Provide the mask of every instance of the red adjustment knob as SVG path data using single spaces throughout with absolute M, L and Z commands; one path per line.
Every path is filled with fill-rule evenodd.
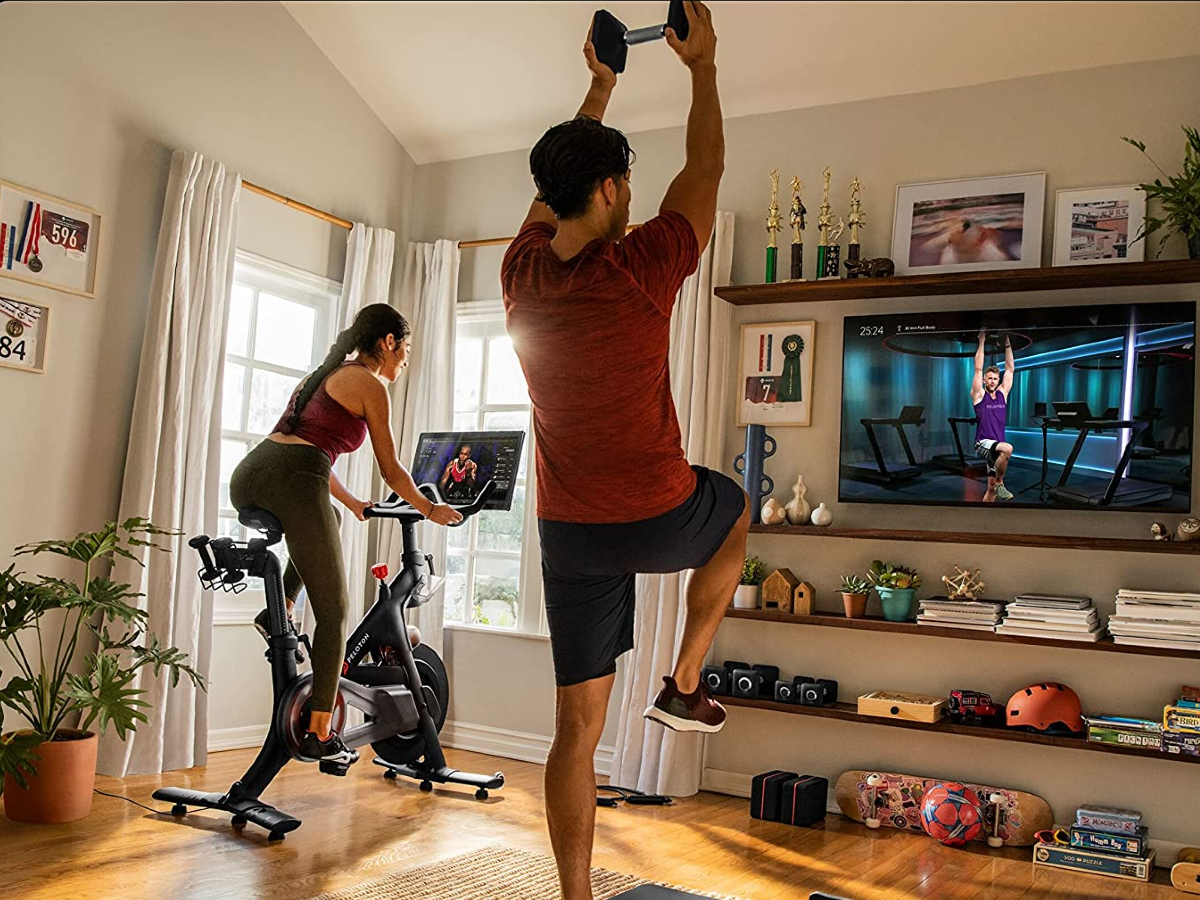
M 373 566 L 371 571 L 375 578 L 379 580 L 385 580 L 388 575 L 388 568 L 386 564 L 380 563 Z

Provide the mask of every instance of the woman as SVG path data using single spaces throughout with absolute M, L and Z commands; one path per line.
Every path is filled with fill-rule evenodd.
M 302 585 L 306 585 L 316 621 L 312 652 L 313 691 L 308 729 L 299 749 L 308 757 L 350 764 L 359 758 L 330 727 L 341 672 L 349 600 L 338 532 L 339 516 L 328 500 L 331 494 L 361 521 L 370 503 L 352 496 L 331 469 L 338 456 L 359 449 L 368 433 L 385 483 L 431 521 L 444 526 L 461 521 L 461 515 L 449 506 L 435 504 L 419 492 L 408 471 L 399 463 L 390 424 L 390 401 L 387 388 L 408 364 L 410 326 L 401 314 L 386 303 L 364 306 L 350 327 L 339 335 L 321 366 L 300 383 L 273 432 L 247 455 L 230 477 L 230 498 L 235 508 L 256 507 L 271 511 L 283 525 L 291 558 L 283 581 L 289 614 Z M 266 621 L 255 620 L 263 631 Z

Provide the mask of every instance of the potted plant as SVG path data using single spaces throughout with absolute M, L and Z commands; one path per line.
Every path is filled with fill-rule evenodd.
M 921 584 L 921 578 L 913 569 L 894 563 L 874 560 L 866 575 L 880 597 L 884 618 L 889 621 L 900 622 L 906 621 L 910 617 L 916 590 Z
M 762 559 L 756 556 L 746 557 L 744 563 L 740 583 L 735 592 L 733 606 L 738 609 L 756 609 L 759 605 L 760 586 L 766 576 L 766 564 Z
M 1143 142 L 1127 137 L 1121 139 L 1138 149 L 1152 162 L 1166 180 L 1156 179 L 1153 183 L 1139 184 L 1139 188 L 1146 193 L 1147 199 L 1155 199 L 1161 202 L 1164 219 L 1147 214 L 1142 231 L 1136 239 L 1147 237 L 1164 226 L 1170 230 L 1160 241 L 1159 252 L 1172 231 L 1181 233 L 1186 239 L 1190 259 L 1200 259 L 1200 131 L 1194 127 L 1182 126 L 1187 139 L 1182 174 L 1170 177 L 1149 155 Z
M 842 576 L 841 583 L 841 590 L 844 604 L 846 618 L 864 618 L 866 605 L 871 587 L 871 583 L 856 574 Z
M 145 538 L 177 534 L 157 528 L 144 519 L 132 518 L 119 525 L 112 521 L 96 532 L 82 533 L 70 540 L 41 542 L 16 548 L 15 556 L 50 554 L 70 559 L 84 566 L 82 583 L 42 574 L 29 579 L 12 564 L 0 573 L 0 643 L 13 659 L 19 672 L 0 689 L 0 704 L 18 713 L 31 727 L 0 736 L 0 786 L 8 819 L 26 822 L 67 822 L 88 815 L 93 794 L 98 737 L 111 724 L 122 740 L 146 719 L 142 691 L 131 686 L 141 668 L 151 665 L 156 675 L 166 669 L 174 686 L 183 674 L 203 688 L 202 680 L 179 649 L 162 645 L 146 626 L 147 612 L 125 602 L 141 595 L 97 572 L 118 556 L 139 561 L 128 548 L 139 546 L 162 550 Z M 92 634 L 97 648 L 73 667 L 84 627 Z M 110 626 L 119 626 L 119 635 L 110 634 Z

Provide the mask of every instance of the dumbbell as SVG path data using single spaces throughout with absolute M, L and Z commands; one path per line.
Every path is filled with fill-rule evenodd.
M 598 60 L 607 66 L 616 74 L 622 73 L 625 69 L 629 46 L 661 39 L 665 37 L 666 28 L 670 27 L 681 41 L 688 38 L 689 26 L 682 0 L 670 0 L 666 24 L 631 30 L 607 10 L 597 10 L 594 14 L 592 24 L 592 40 Z
M 726 661 L 720 666 L 704 666 L 702 672 L 702 679 L 712 695 L 730 695 L 732 691 L 732 672 L 737 669 L 751 669 L 750 664 L 739 661 Z

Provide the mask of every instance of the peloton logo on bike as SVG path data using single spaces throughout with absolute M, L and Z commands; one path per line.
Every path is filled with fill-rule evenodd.
M 348 673 L 349 661 L 355 659 L 366 644 L 369 639 L 369 634 L 365 634 L 351 652 L 344 663 L 343 668 L 343 674 Z

